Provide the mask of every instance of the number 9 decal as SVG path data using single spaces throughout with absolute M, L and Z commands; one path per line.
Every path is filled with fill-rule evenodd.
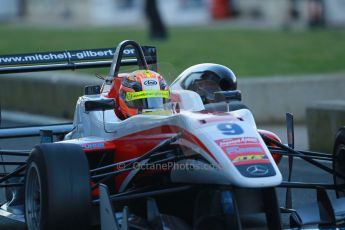
M 243 129 L 237 124 L 231 123 L 224 123 L 222 124 L 218 124 L 217 127 L 222 133 L 222 134 L 227 135 L 238 135 L 244 133 Z

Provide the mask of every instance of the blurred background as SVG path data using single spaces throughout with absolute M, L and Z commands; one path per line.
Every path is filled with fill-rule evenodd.
M 203 25 L 208 24 L 215 20 L 230 18 L 245 19 L 249 20 L 248 24 L 255 22 L 260 23 L 266 27 L 273 27 L 288 26 L 288 23 L 294 22 L 298 22 L 301 26 L 322 24 L 329 26 L 341 26 L 345 24 L 344 5 L 344 1 L 340 0 L 264 0 L 260 1 L 252 0 L 174 0 L 170 1 L 156 0 L 157 4 L 164 20 L 169 25 Z M 2 22 L 17 22 L 22 21 L 40 24 L 49 24 L 53 25 L 66 23 L 76 25 L 141 25 L 144 17 L 143 9 L 146 0 L 1 0 L 1 4 L 0 17 Z
M 240 76 L 260 76 L 282 74 L 332 72 L 341 71 L 345 68 L 343 55 L 345 18 L 345 1 L 341 0 L 185 0 L 160 0 L 102 0 L 0 0 L 0 53 L 30 52 L 87 48 L 110 47 L 114 46 L 123 39 L 132 39 L 144 44 L 154 45 L 158 47 L 161 64 L 173 65 L 178 73 L 192 64 L 203 62 L 217 62 L 229 66 Z M 157 7 L 158 15 L 154 14 Z

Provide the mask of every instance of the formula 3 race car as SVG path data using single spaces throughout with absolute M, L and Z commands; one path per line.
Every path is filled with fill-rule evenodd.
M 342 128 L 336 137 L 333 155 L 294 149 L 293 116 L 287 113 L 288 144 L 283 144 L 277 135 L 269 131 L 257 129 L 254 118 L 250 110 L 240 102 L 242 94 L 237 90 L 222 90 L 219 79 L 208 80 L 207 86 L 215 84 L 211 91 L 199 90 L 201 82 L 186 70 L 171 84 L 171 111 L 167 114 L 140 114 L 121 120 L 115 112 L 119 86 L 126 73 L 120 73 L 120 66 L 135 65 L 141 70 L 157 69 L 156 47 L 141 46 L 135 42 L 126 40 L 120 43 L 115 49 L 58 52 L 23 55 L 2 56 L 3 60 L 8 60 L 5 67 L 0 67 L 0 74 L 41 71 L 103 67 L 110 66 L 110 72 L 102 87 L 89 85 L 77 103 L 73 123 L 41 126 L 6 128 L 0 129 L 0 139 L 40 136 L 42 142 L 32 149 L 25 151 L 0 149 L 1 156 L 19 156 L 27 158 L 24 162 L 1 161 L 0 165 L 18 165 L 12 172 L 1 174 L 0 186 L 6 189 L 6 202 L 1 206 L 0 215 L 26 223 L 28 230 L 57 229 L 82 229 L 99 228 L 103 230 L 148 229 L 244 229 L 242 217 L 248 214 L 265 213 L 267 229 L 282 229 L 281 213 L 290 213 L 290 228 L 299 228 L 307 226 L 321 227 L 325 226 L 336 227 L 342 226 L 345 216 L 344 184 L 345 178 L 345 132 Z M 334 184 L 291 182 L 292 159 L 298 157 L 334 176 Z M 308 206 L 293 210 L 291 203 L 291 188 L 315 189 L 318 199 Z M 284 182 L 278 165 L 282 155 L 289 158 L 289 178 Z M 286 207 L 279 207 L 276 191 L 278 187 L 287 187 Z M 330 201 L 326 190 L 335 190 L 339 199 Z M 196 88 L 185 88 L 185 82 L 196 82 Z M 102 52 L 101 59 L 112 58 L 112 61 L 95 60 L 98 52 Z M 323 165 L 319 160 L 333 162 L 333 168 Z M 46 59 L 58 59 L 58 63 L 44 63 Z M 17 66 L 10 66 L 12 60 Z M 210 104 L 208 98 L 214 99 Z

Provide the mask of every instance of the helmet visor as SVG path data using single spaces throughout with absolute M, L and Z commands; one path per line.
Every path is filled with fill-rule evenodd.
M 134 108 L 145 110 L 151 110 L 164 109 L 164 105 L 168 100 L 170 98 L 169 91 L 167 90 L 144 90 L 146 91 L 132 92 L 127 92 L 125 98 L 126 103 L 129 107 Z

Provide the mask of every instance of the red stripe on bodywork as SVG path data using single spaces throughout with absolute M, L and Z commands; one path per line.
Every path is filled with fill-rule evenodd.
M 172 125 L 165 125 L 161 126 L 138 132 L 112 140 L 104 142 L 105 146 L 109 147 L 110 149 L 114 149 L 114 162 L 121 162 L 139 157 L 146 153 L 153 148 L 163 141 L 168 139 L 174 136 L 179 133 L 182 133 L 182 138 L 183 138 L 197 145 L 213 159 L 218 163 L 219 163 L 215 157 L 201 141 L 195 136 L 186 130 L 180 127 Z M 130 172 L 125 172 L 116 176 L 115 179 L 116 187 L 119 189 L 121 185 L 129 173 Z M 84 151 L 93 151 L 96 149 L 88 150 L 84 149 Z
M 208 149 L 198 138 L 189 132 L 184 129 L 177 126 L 169 125 L 164 125 L 132 134 L 122 137 L 113 141 L 115 143 L 117 150 L 121 152 L 121 150 L 127 152 L 128 148 L 132 150 L 130 154 L 121 156 L 121 160 L 127 160 L 132 158 L 137 157 L 147 152 L 158 144 L 162 141 L 166 140 L 174 136 L 179 133 L 182 133 L 182 138 L 183 138 L 197 145 L 217 162 L 218 162 L 211 152 Z M 160 135 L 168 135 L 171 137 L 156 137 Z M 153 139 L 152 136 L 156 136 Z M 133 143 L 136 143 L 134 147 Z M 137 147 L 140 146 L 140 148 Z
M 270 163 L 269 159 L 264 159 L 258 160 L 258 159 L 256 160 L 246 160 L 235 162 L 232 163 L 236 166 L 241 165 L 257 164 L 265 164 Z

